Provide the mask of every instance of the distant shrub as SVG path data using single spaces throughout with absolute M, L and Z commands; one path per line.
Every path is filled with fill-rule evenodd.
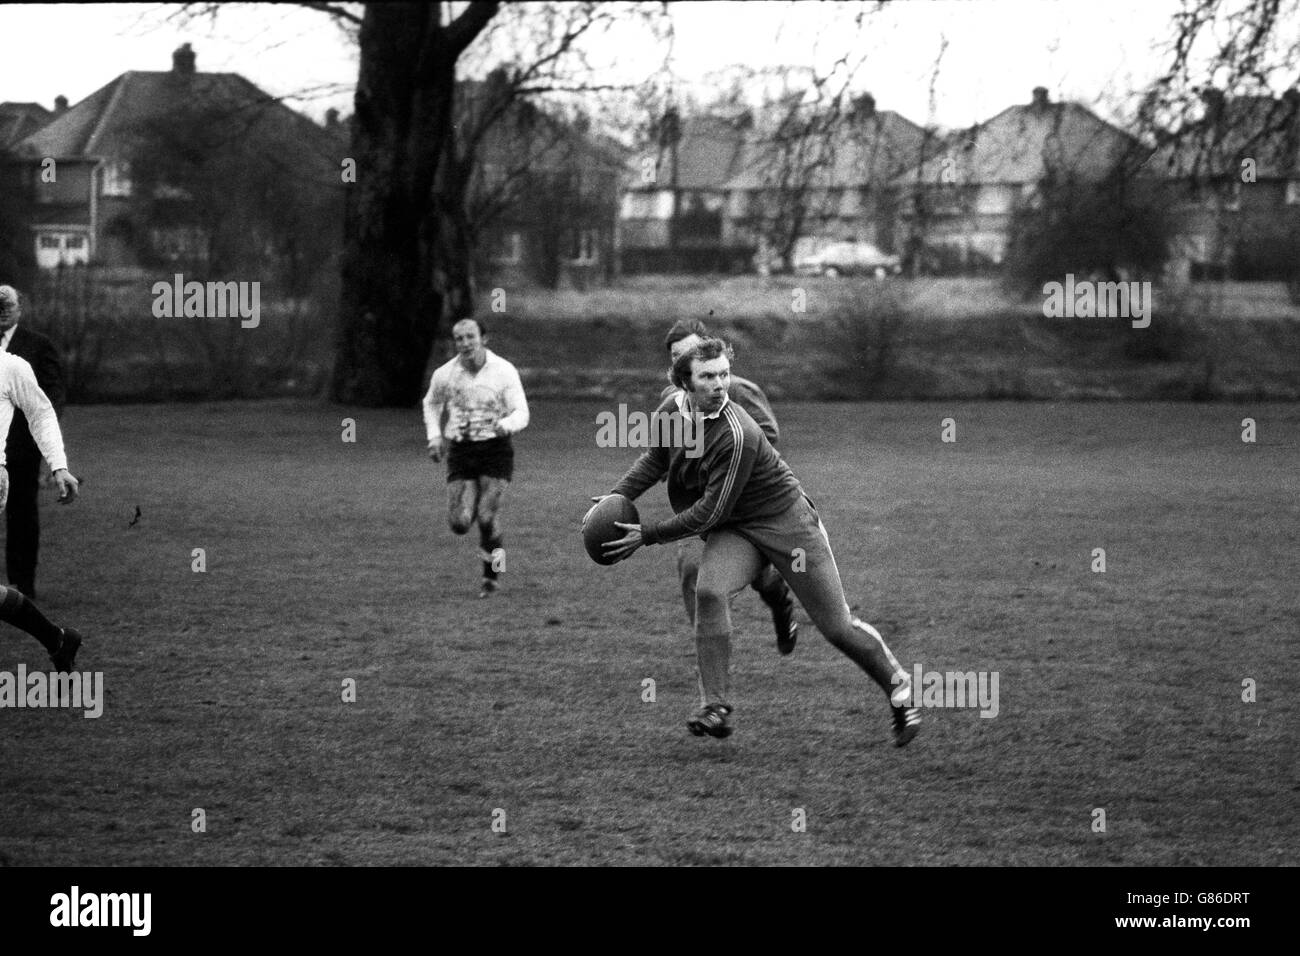
M 834 378 L 834 397 L 861 399 L 879 397 L 885 389 L 895 367 L 900 335 L 906 324 L 907 306 L 903 296 L 892 283 L 880 286 L 851 305 L 841 305 L 837 310 L 818 320 L 819 343 L 825 357 L 824 367 Z

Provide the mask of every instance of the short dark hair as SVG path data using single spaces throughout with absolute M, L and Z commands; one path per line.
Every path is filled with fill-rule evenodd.
M 463 321 L 473 321 L 477 325 L 481 337 L 485 337 L 487 334 L 487 330 L 483 320 L 476 316 L 466 316 L 465 318 L 459 319 L 452 323 L 452 329 L 457 324 Z
M 726 341 L 712 337 L 705 337 L 703 340 L 677 358 L 672 365 L 671 376 L 672 383 L 679 388 L 686 389 L 691 377 L 692 362 L 696 360 L 706 361 L 725 356 L 730 361 L 734 361 L 734 350 Z
M 664 348 L 670 352 L 673 344 L 692 335 L 697 335 L 703 338 L 708 337 L 709 333 L 704 323 L 696 318 L 689 320 L 678 320 L 670 329 L 664 339 Z

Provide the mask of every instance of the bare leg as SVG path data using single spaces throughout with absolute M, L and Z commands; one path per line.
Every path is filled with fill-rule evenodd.
M 448 483 L 449 505 L 449 523 L 452 531 L 458 535 L 466 534 L 474 521 L 476 500 L 478 493 L 476 482 L 467 480 L 456 480 Z
M 500 521 L 504 493 L 510 483 L 505 479 L 480 476 L 477 480 L 478 493 L 475 514 L 480 533 L 481 557 L 484 564 L 484 578 L 495 580 L 498 573 L 497 568 L 504 563 L 503 538 Z

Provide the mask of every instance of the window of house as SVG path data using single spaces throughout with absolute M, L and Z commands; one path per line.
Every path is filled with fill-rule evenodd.
M 833 217 L 843 215 L 843 208 L 845 192 L 844 188 L 829 188 L 824 191 L 824 204 L 823 208 L 826 215 Z
M 932 189 L 929 197 L 932 213 L 939 215 L 960 215 L 966 213 L 971 203 L 973 196 L 972 188 L 951 184 Z
M 1238 180 L 1234 180 L 1226 185 L 1223 194 L 1223 205 L 1225 210 L 1234 211 L 1240 210 L 1241 206 L 1241 182 Z
M 653 219 L 666 220 L 671 218 L 673 205 L 673 194 L 671 190 L 660 190 L 652 191 L 638 190 L 624 194 L 621 214 L 623 219 Z
M 154 198 L 159 199 L 168 199 L 187 200 L 191 198 L 190 193 L 184 188 L 162 183 L 154 186 L 153 193 Z
M 589 263 L 596 261 L 598 246 L 598 231 L 594 229 L 577 229 L 572 232 L 570 257 L 574 262 Z
M 87 236 L 80 232 L 42 232 L 36 238 L 36 258 L 38 267 L 44 269 L 54 269 L 64 265 L 87 264 L 89 259 L 89 244 Z
M 1285 201 L 1287 205 L 1300 205 L 1300 180 L 1292 180 L 1287 183 L 1285 195 Z
M 519 263 L 522 257 L 522 234 L 517 231 L 505 231 L 497 234 L 491 256 L 494 261 L 500 263 Z
M 102 169 L 101 195 L 108 197 L 129 197 L 132 193 L 132 183 L 130 177 L 130 165 L 126 162 L 107 162 Z
M 204 262 L 208 257 L 208 236 L 204 230 L 194 227 L 166 227 L 151 229 L 150 238 L 154 253 L 166 261 L 181 261 Z

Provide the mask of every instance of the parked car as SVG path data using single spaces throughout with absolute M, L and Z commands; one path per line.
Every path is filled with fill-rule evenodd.
M 834 277 L 842 275 L 873 275 L 880 279 L 890 275 L 898 275 L 901 271 L 901 260 L 899 256 L 882 252 L 871 243 L 843 241 L 834 243 L 813 254 L 799 257 L 793 265 L 798 274 Z

